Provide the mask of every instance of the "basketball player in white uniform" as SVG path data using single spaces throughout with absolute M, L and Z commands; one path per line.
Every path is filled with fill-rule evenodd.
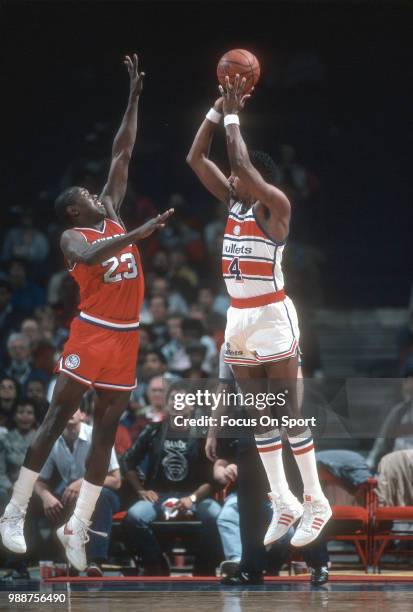
M 292 302 L 284 293 L 284 282 L 281 266 L 283 250 L 288 236 L 291 210 L 287 196 L 274 186 L 275 164 L 269 156 L 261 152 L 249 152 L 241 135 L 239 115 L 250 95 L 244 95 L 245 81 L 237 76 L 231 85 L 227 76 L 225 89 L 220 85 L 221 96 L 207 114 L 194 139 L 187 161 L 207 189 L 217 198 L 228 205 L 229 212 L 223 243 L 222 266 L 223 274 L 231 300 L 225 335 L 225 361 L 231 365 L 236 379 L 243 391 L 254 389 L 275 392 L 288 387 L 288 415 L 300 416 L 300 403 L 297 396 L 297 377 L 301 375 L 299 368 L 299 330 L 296 311 Z M 268 427 L 256 430 L 255 436 L 257 447 L 268 478 L 273 509 L 273 517 L 264 539 L 264 544 L 268 545 L 280 539 L 296 521 L 300 521 L 291 542 L 295 546 L 307 545 L 317 538 L 331 516 L 330 506 L 322 491 L 318 477 L 312 436 L 310 428 L 287 428 L 286 432 L 305 487 L 303 504 L 291 493 L 283 469 L 281 435 L 278 429 Z M 208 157 L 213 134 L 221 120 L 223 112 L 231 174 L 228 179 Z

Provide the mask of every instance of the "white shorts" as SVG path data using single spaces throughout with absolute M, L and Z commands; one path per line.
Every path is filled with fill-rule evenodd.
M 226 363 L 237 365 L 256 365 L 269 362 L 275 362 L 295 356 L 300 354 L 299 347 L 299 330 L 297 314 L 293 302 L 287 297 L 282 301 L 273 303 L 263 306 L 248 308 L 239 308 L 229 307 L 227 314 L 227 323 L 225 333 L 225 339 L 224 358 Z

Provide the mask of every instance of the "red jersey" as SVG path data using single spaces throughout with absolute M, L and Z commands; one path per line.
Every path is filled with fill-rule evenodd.
M 138 328 L 140 311 L 144 295 L 144 280 L 139 252 L 135 243 L 126 246 L 114 256 L 99 264 L 91 265 L 76 263 L 72 267 L 68 266 L 68 270 L 79 286 L 80 290 L 80 319 L 92 323 L 115 329 L 133 330 Z M 73 228 L 90 244 L 108 240 L 126 233 L 123 227 L 116 221 L 106 218 L 103 223 L 102 230 L 91 228 Z

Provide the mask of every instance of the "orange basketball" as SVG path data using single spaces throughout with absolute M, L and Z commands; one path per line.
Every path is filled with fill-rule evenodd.
M 233 49 L 224 54 L 218 62 L 217 71 L 217 77 L 222 86 L 225 86 L 225 77 L 228 75 L 232 83 L 236 74 L 246 78 L 245 93 L 248 93 L 251 89 L 258 82 L 260 74 L 260 65 L 255 55 L 247 50 L 241 49 Z

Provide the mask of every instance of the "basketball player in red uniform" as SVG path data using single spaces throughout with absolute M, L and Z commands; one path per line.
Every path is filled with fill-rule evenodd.
M 74 567 L 82 572 L 86 567 L 85 547 L 92 515 L 106 475 L 119 418 L 127 405 L 131 391 L 136 385 L 135 375 L 139 341 L 139 318 L 144 289 L 144 282 L 139 252 L 135 243 L 162 227 L 174 210 L 169 210 L 127 234 L 119 215 L 119 210 L 126 191 L 129 165 L 136 137 L 138 102 L 142 91 L 144 74 L 138 72 L 138 57 L 125 57 L 130 79 L 130 93 L 126 111 L 113 143 L 111 163 L 107 182 L 100 196 L 92 195 L 83 187 L 71 187 L 57 198 L 55 207 L 58 218 L 69 228 L 61 236 L 61 246 L 69 272 L 80 287 L 80 314 L 71 324 L 70 335 L 57 366 L 58 376 L 50 407 L 27 453 L 10 501 L 0 521 L 0 532 L 5 547 L 17 553 L 27 552 L 23 531 L 25 514 L 38 475 L 53 446 L 72 414 L 78 409 L 82 397 L 90 385 L 94 387 L 98 396 L 94 417 L 92 443 L 73 515 L 66 524 L 58 529 L 57 535 L 65 549 L 67 558 Z
M 275 164 L 267 154 L 260 152 L 249 153 L 241 134 L 239 116 L 249 95 L 244 95 L 245 81 L 237 75 L 232 85 L 227 76 L 225 89 L 220 85 L 221 96 L 206 116 L 196 135 L 187 160 L 206 188 L 221 201 L 226 203 L 229 209 L 223 244 L 222 271 L 231 299 L 225 334 L 225 362 L 230 364 L 237 382 L 244 392 L 275 393 L 288 389 L 288 413 L 283 416 L 301 417 L 297 380 L 301 375 L 299 368 L 299 330 L 296 312 L 292 302 L 285 294 L 281 263 L 283 250 L 288 236 L 291 211 L 290 203 L 284 193 L 275 186 Z M 282 460 L 282 443 L 279 429 L 265 425 L 255 430 L 255 440 L 271 489 L 269 495 L 273 509 L 273 516 L 263 542 L 268 546 L 285 535 L 291 526 L 300 521 L 291 542 L 295 546 L 307 545 L 317 538 L 331 516 L 330 506 L 321 489 L 317 472 L 313 440 L 310 429 L 305 427 L 288 427 L 286 432 L 304 484 L 304 504 L 300 503 L 290 490 L 285 475 Z M 222 117 L 223 112 L 231 174 L 229 180 L 208 157 L 213 134 Z

